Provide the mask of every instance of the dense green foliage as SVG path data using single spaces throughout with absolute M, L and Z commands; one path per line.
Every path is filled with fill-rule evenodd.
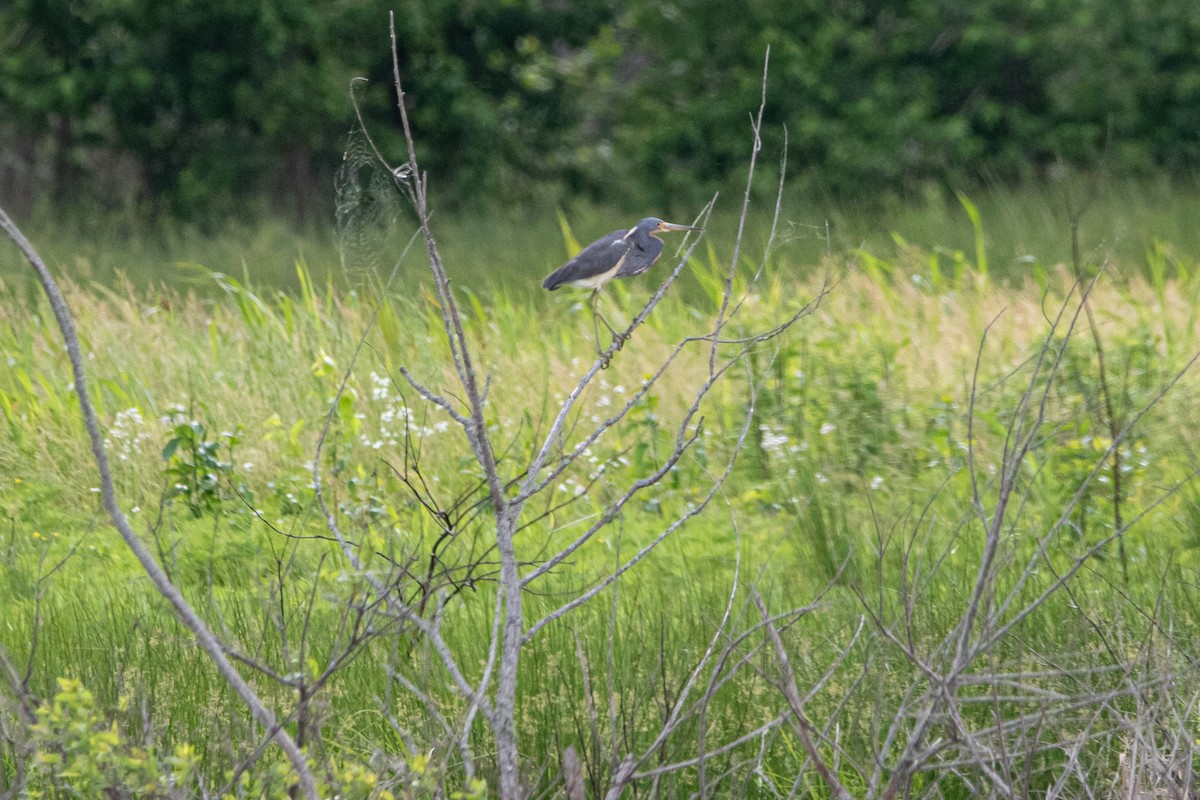
M 1178 174 L 1195 169 L 1200 151 L 1200 5 L 1163 0 L 1131 4 L 1122 0 L 855 1 L 757 0 L 731 8 L 714 0 L 549 3 L 538 0 L 409 1 L 396 8 L 400 60 L 425 164 L 438 176 L 442 196 L 463 204 L 585 195 L 611 202 L 669 208 L 731 184 L 746 162 L 746 115 L 757 103 L 764 51 L 771 46 L 768 153 L 779 154 L 786 124 L 791 171 L 811 186 L 856 196 L 912 190 L 949 181 L 1037 176 L 1054 163 L 1137 171 L 1164 167 Z M 352 76 L 371 79 L 361 96 L 376 137 L 388 153 L 397 153 L 386 18 L 381 8 L 361 0 L 252 3 L 127 0 L 17 0 L 0 6 L 0 184 L 6 206 L 31 206 L 43 198 L 113 206 L 147 203 L 186 215 L 231 211 L 266 197 L 305 220 L 326 207 L 352 115 L 348 94 Z

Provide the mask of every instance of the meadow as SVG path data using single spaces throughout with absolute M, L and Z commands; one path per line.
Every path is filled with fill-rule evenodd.
M 600 209 L 433 220 L 486 402 L 483 420 L 507 494 L 517 494 L 539 452 L 549 458 L 515 531 L 526 619 L 514 713 L 523 784 L 536 797 L 738 797 L 908 796 L 1139 796 L 1197 789 L 1200 526 L 1194 357 L 1200 350 L 1197 196 L 1185 187 L 1112 185 L 1087 209 L 1075 254 L 1060 192 L 1023 189 L 874 210 L 784 214 L 773 240 L 769 214 L 753 215 L 725 295 L 737 216 L 718 213 L 670 288 L 605 370 L 598 370 L 585 298 L 536 292 L 537 280 L 578 244 L 615 226 Z M 327 797 L 489 797 L 502 785 L 495 732 L 463 687 L 488 680 L 495 660 L 502 579 L 487 474 L 456 414 L 468 407 L 440 294 L 415 248 L 389 283 L 388 270 L 413 230 L 402 221 L 373 243 L 375 264 L 346 266 L 331 235 L 296 239 L 283 228 L 139 238 L 35 223 L 27 232 L 65 281 L 121 504 L 136 531 L 305 751 Z M 114 532 L 105 513 L 61 335 L 13 248 L 0 261 L 0 501 L 4 676 L 0 789 L 30 797 L 288 797 L 296 778 Z M 605 314 L 629 322 L 675 265 L 672 245 L 654 272 L 606 291 Z M 329 515 L 315 494 L 315 458 Z

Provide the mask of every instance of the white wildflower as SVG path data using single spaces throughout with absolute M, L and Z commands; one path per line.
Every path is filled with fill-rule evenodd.
M 387 400 L 389 397 L 390 380 L 385 377 L 379 375 L 372 370 L 369 377 L 372 384 L 372 400 Z
M 787 435 L 776 432 L 768 426 L 764 425 L 759 427 L 762 434 L 762 445 L 763 449 L 769 452 L 779 452 L 788 443 L 789 439 Z

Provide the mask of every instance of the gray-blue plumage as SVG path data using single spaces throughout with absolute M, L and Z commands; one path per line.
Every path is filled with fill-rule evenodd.
M 575 256 L 544 279 L 542 286 L 546 289 L 553 290 L 565 285 L 596 290 L 614 278 L 631 277 L 647 271 L 659 258 L 665 246 L 656 236 L 663 231 L 698 230 L 692 227 L 668 223 L 653 217 L 642 219 L 633 229 L 615 231 L 591 243 Z
M 619 350 L 631 334 L 614 328 L 597 309 L 599 289 L 614 278 L 635 276 L 648 270 L 659 258 L 665 246 L 656 236 L 663 231 L 700 230 L 693 227 L 668 223 L 652 216 L 639 221 L 632 229 L 616 231 L 591 243 L 575 256 L 544 279 L 542 284 L 545 289 L 554 290 L 565 285 L 591 289 L 590 301 L 597 352 L 602 367 L 608 366 L 613 348 Z M 613 336 L 613 347 L 607 353 L 601 346 L 599 330 L 601 321 Z

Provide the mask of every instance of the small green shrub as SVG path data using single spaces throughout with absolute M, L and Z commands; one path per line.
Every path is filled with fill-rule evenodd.
M 163 448 L 162 458 L 168 464 L 164 472 L 170 482 L 166 495 L 167 499 L 182 498 L 193 516 L 197 517 L 216 510 L 227 494 L 222 490 L 221 477 L 232 468 L 232 462 L 221 458 L 223 449 L 228 460 L 232 458 L 233 449 L 240 441 L 240 431 L 221 433 L 222 441 L 210 439 L 208 427 L 196 419 L 182 419 L 170 430 L 171 437 Z M 184 416 L 183 409 L 174 409 L 172 414 L 176 419 Z
M 108 721 L 97 707 L 93 694 L 76 679 L 58 678 L 58 692 L 36 710 L 37 722 L 30 728 L 32 756 L 25 796 L 31 798 L 168 798 L 185 797 L 198 761 L 197 754 L 189 744 L 177 745 L 169 755 L 161 755 L 132 744 L 123 734 L 115 721 Z

